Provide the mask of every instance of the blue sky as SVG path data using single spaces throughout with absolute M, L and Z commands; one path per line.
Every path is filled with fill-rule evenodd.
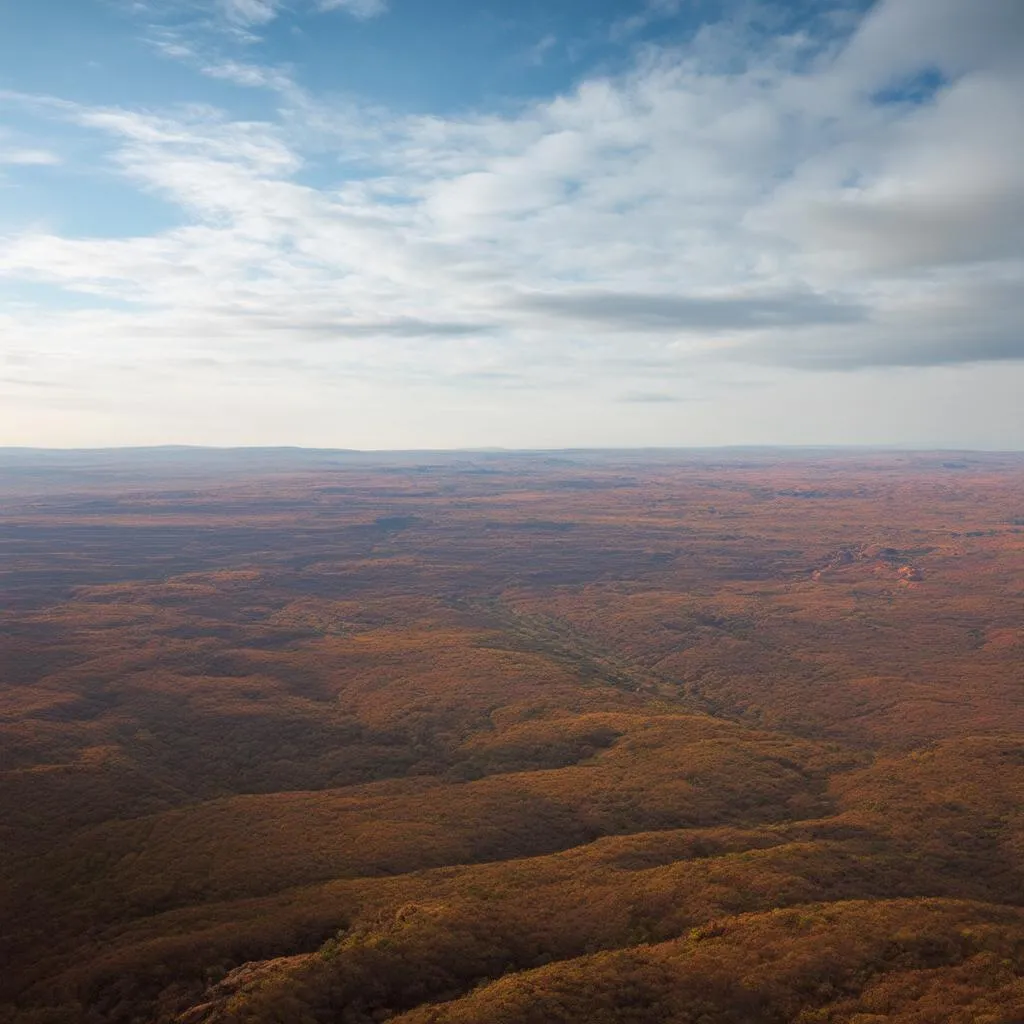
M 300 444 L 371 448 L 779 443 L 1024 447 L 1024 113 L 1024 6 L 1017 0 L 900 0 L 766 3 L 701 0 L 46 0 L 0 3 L 0 444 Z

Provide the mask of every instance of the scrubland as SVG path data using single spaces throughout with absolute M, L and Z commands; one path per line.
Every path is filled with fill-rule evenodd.
M 0 459 L 0 959 L 0 1020 L 16 1024 L 371 1024 L 614 1024 L 625 1021 L 688 1024 L 1022 1024 L 1024 1011 L 1024 456 L 1006 455 L 736 451 L 365 456 L 341 453 L 171 454 Z

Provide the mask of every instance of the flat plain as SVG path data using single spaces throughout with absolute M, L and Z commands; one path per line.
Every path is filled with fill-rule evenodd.
M 0 959 L 0 1020 L 28 1024 L 209 1024 L 663 1022 L 678 1024 L 1021 1024 L 1024 1014 L 1024 455 L 760 450 L 392 454 L 164 449 L 89 453 L 0 452 Z

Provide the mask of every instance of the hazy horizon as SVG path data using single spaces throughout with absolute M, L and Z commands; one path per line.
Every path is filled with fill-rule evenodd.
M 892 454 L 955 454 L 1002 455 L 1024 454 L 1024 448 L 1006 448 L 909 446 L 897 444 L 814 444 L 730 443 L 699 445 L 673 444 L 515 447 L 495 446 L 356 448 L 305 445 L 243 444 L 232 445 L 159 443 L 155 444 L 126 444 L 117 445 L 79 446 L 0 445 L 0 452 L 53 453 L 158 452 L 227 452 L 250 451 L 370 455 L 407 454 L 506 454 L 634 452 L 771 451 L 811 452 L 821 451 L 861 453 L 877 451 Z

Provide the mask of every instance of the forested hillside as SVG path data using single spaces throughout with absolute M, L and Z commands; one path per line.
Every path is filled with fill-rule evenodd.
M 478 1024 L 747 1024 L 1022 1024 L 1024 1009 L 1024 456 L 748 451 L 361 456 L 353 452 L 0 453 L 0 960 L 0 1020 L 13 1024 Z

